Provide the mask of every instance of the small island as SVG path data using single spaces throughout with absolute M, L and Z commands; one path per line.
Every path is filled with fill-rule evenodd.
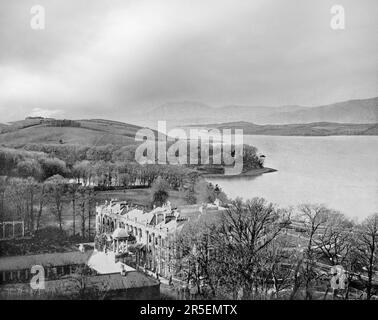
M 226 175 L 225 170 L 228 166 L 222 162 L 221 164 L 212 164 L 215 155 L 213 153 L 210 157 L 210 164 L 202 165 L 197 165 L 194 167 L 203 177 L 208 178 L 216 178 L 220 177 L 229 178 L 238 177 L 255 176 L 263 174 L 277 171 L 275 168 L 264 167 L 266 156 L 262 154 L 258 154 L 258 151 L 256 147 L 244 144 L 243 147 L 243 169 L 241 173 L 233 175 Z

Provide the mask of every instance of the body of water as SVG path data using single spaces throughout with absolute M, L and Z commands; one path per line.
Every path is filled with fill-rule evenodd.
M 256 197 L 263 197 L 272 202 L 284 207 L 297 205 L 303 203 L 313 203 L 324 204 L 330 208 L 341 211 L 348 216 L 361 219 L 378 211 L 378 136 L 339 136 L 321 137 L 245 136 L 244 142 L 257 147 L 260 152 L 266 155 L 265 166 L 277 169 L 279 171 L 252 177 L 212 178 L 208 180 L 220 185 L 227 195 L 232 198 L 239 196 L 245 199 Z

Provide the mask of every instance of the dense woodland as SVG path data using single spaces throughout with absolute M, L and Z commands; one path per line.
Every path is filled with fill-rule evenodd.
M 68 205 L 72 213 L 73 235 L 80 231 L 82 238 L 91 235 L 90 220 L 94 213 L 94 190 L 105 190 L 118 187 L 150 187 L 157 177 L 163 178 L 168 184 L 170 188 L 176 190 L 183 187 L 184 177 L 189 169 L 173 166 L 162 166 L 154 165 L 142 166 L 134 162 L 120 161 L 112 161 L 112 149 L 107 147 L 85 148 L 77 148 L 77 154 L 70 154 L 66 148 L 57 148 L 51 149 L 47 147 L 42 149 L 50 152 L 36 151 L 29 151 L 22 149 L 0 148 L 0 221 L 24 220 L 27 233 L 32 234 L 40 229 L 42 220 L 47 213 L 58 225 L 61 231 L 63 227 L 63 213 Z M 120 154 L 119 150 L 113 150 L 114 157 Z M 83 155 L 79 152 L 83 150 L 87 150 Z M 71 152 L 76 148 L 72 147 Z M 80 225 L 75 224 L 80 221 Z
M 196 203 L 194 186 L 200 173 L 192 166 L 164 165 L 157 164 L 141 165 L 134 161 L 136 145 L 131 145 L 122 147 L 111 145 L 97 146 L 29 144 L 17 149 L 4 147 L 0 147 L 0 221 L 15 220 L 24 220 L 27 234 L 33 234 L 41 228 L 41 222 L 55 220 L 59 229 L 63 229 L 65 209 L 69 206 L 72 213 L 71 221 L 74 236 L 79 232 L 83 238 L 90 235 L 90 221 L 94 214 L 94 191 L 107 190 L 130 188 L 150 188 L 158 178 L 164 181 L 166 192 L 170 189 L 184 192 L 188 203 Z M 246 168 L 263 166 L 256 154 L 257 150 L 252 147 L 246 147 L 244 153 Z M 213 201 L 211 186 L 205 190 L 205 197 Z M 152 202 L 160 203 L 152 198 Z
M 339 299 L 377 299 L 378 289 L 378 214 L 373 215 L 358 223 L 347 218 L 342 214 L 319 205 L 302 205 L 294 210 L 283 210 L 259 197 L 248 201 L 236 200 L 232 202 L 226 212 L 222 215 L 204 216 L 199 220 L 186 224 L 177 241 L 179 255 L 174 263 L 181 273 L 181 277 L 197 287 L 200 297 L 214 299 L 329 299 L 328 294 Z M 332 291 L 331 281 L 344 281 L 331 272 L 331 266 L 341 265 L 345 271 L 345 289 Z M 294 226 L 293 221 L 302 221 L 298 231 Z

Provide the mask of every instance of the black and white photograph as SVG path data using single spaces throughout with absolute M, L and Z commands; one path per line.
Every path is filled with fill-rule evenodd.
M 378 1 L 370 0 L 0 0 L 0 300 L 133 300 L 135 304 L 126 304 L 140 319 L 161 316 L 166 319 L 181 315 L 214 317 L 219 314 L 235 320 L 241 308 L 248 314 L 248 303 L 264 300 L 265 305 L 295 301 L 342 301 L 347 304 L 378 299 Z

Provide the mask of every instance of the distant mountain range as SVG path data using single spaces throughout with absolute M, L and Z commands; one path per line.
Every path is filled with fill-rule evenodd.
M 352 100 L 321 106 L 310 107 L 296 106 L 282 106 L 278 107 L 254 106 L 246 106 L 232 105 L 220 107 L 212 107 L 200 102 L 170 102 L 142 114 L 132 116 L 130 121 L 141 124 L 156 127 L 158 120 L 166 120 L 170 126 L 179 126 L 193 124 L 219 123 L 245 121 L 257 124 L 294 124 L 324 122 L 351 123 L 361 124 L 378 122 L 378 97 L 369 99 Z
M 270 125 L 258 125 L 248 122 L 231 122 L 229 123 L 201 125 L 194 125 L 183 127 L 187 131 L 193 127 L 206 130 L 215 129 L 223 130 L 224 129 L 243 129 L 243 134 L 252 135 L 266 135 L 289 136 L 316 136 L 339 135 L 378 135 L 378 124 L 345 124 L 339 123 L 323 122 L 300 124 Z
M 290 135 L 378 135 L 378 98 L 354 100 L 316 107 L 288 106 L 270 107 L 227 106 L 215 108 L 199 102 L 187 102 L 167 103 L 150 111 L 128 116 L 127 123 L 101 119 L 59 120 L 51 118 L 32 117 L 6 124 L 0 124 L 0 144 L 7 145 L 22 146 L 29 143 L 35 143 L 54 144 L 63 143 L 91 145 L 104 145 L 108 144 L 121 145 L 135 144 L 135 134 L 141 127 L 148 127 L 156 129 L 158 120 L 166 120 L 169 127 L 186 127 L 197 126 L 205 128 L 242 128 L 245 134 Z M 139 123 L 140 126 L 131 123 Z

